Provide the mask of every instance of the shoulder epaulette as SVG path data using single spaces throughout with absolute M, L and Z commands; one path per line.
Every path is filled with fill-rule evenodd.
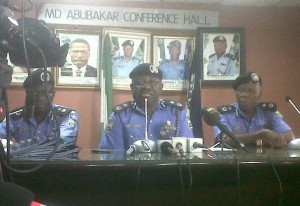
M 208 57 L 211 58 L 217 54 L 215 53 L 211 55 Z
M 184 106 L 180 103 L 176 102 L 172 100 L 162 100 L 161 105 L 161 106 L 165 108 L 167 106 L 172 106 L 177 108 L 181 110 L 185 109 L 184 108 Z
M 233 60 L 236 58 L 231 54 L 227 53 L 226 55 L 225 53 L 225 57 L 227 57 Z
M 225 105 L 217 107 L 217 110 L 222 114 L 228 113 L 232 113 L 236 112 L 236 108 L 232 105 Z
M 136 103 L 133 101 L 130 101 L 123 103 L 119 105 L 114 108 L 113 107 L 113 111 L 116 113 L 119 113 L 124 110 L 128 108 L 133 107 L 133 105 Z
M 21 108 L 18 108 L 10 112 L 10 116 L 14 121 L 23 117 L 25 113 L 25 111 L 23 107 L 19 107 Z
M 57 113 L 59 116 L 64 116 L 68 114 L 73 110 L 71 109 L 66 107 L 60 106 L 56 106 L 54 109 Z
M 270 102 L 262 102 L 257 105 L 262 109 L 260 110 L 267 111 L 275 112 L 277 111 L 277 107 L 276 103 Z
M 114 57 L 113 60 L 116 60 L 121 58 L 123 56 L 116 56 L 118 57 Z
M 167 62 L 169 60 L 166 59 L 164 59 L 158 63 L 161 65 Z

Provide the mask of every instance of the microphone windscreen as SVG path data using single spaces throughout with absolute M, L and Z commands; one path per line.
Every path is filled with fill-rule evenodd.
M 206 123 L 211 126 L 213 126 L 217 125 L 220 121 L 221 118 L 220 113 L 213 108 L 202 108 L 201 111 L 202 115 L 203 113 L 203 118 Z
M 169 142 L 163 142 L 161 145 L 161 149 L 162 153 L 166 154 L 170 154 L 170 150 L 173 150 L 173 147 L 171 143 Z
M 288 95 L 285 99 L 288 103 L 291 99 Z

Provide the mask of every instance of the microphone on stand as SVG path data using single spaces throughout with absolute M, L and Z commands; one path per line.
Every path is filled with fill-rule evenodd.
M 298 114 L 300 115 L 300 112 L 296 105 L 294 104 L 291 98 L 291 97 L 288 96 L 285 98 L 287 102 L 291 104 Z
M 135 141 L 132 145 L 130 145 L 126 153 L 128 155 L 132 155 L 135 153 L 139 153 L 143 152 L 143 153 L 147 152 L 149 153 L 155 150 L 155 146 L 156 146 L 154 141 L 148 139 L 148 113 L 147 109 L 148 105 L 148 100 L 149 99 L 145 98 L 145 129 L 144 133 L 145 135 L 145 139 L 143 140 L 139 140 Z
M 216 126 L 224 133 L 230 138 L 238 145 L 243 149 L 248 152 L 248 150 L 241 140 L 237 138 L 229 131 L 227 127 L 223 125 L 220 121 L 221 118 L 220 113 L 213 108 L 203 108 L 202 110 L 201 108 L 201 112 L 204 116 L 204 120 L 208 125 L 212 126 Z
M 174 149 L 173 145 L 169 142 L 165 141 L 166 142 L 162 142 L 160 146 L 160 149 L 163 154 L 171 155 L 174 156 L 178 156 L 178 154 Z

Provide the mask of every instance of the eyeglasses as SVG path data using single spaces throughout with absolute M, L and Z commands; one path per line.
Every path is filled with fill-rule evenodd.
M 160 81 L 147 81 L 149 82 L 135 81 L 137 82 L 133 82 L 132 85 L 138 88 L 144 87 L 143 88 L 148 86 L 153 87 L 157 86 L 158 84 L 159 86 Z

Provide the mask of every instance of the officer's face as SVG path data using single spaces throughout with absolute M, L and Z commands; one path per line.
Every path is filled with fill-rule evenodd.
M 78 69 L 82 68 L 83 66 L 87 65 L 90 55 L 89 46 L 83 43 L 77 42 L 75 43 L 73 43 L 70 48 L 70 51 L 69 51 L 72 63 L 77 66 Z
M 215 51 L 217 55 L 222 55 L 226 52 L 227 44 L 224 42 L 215 42 L 214 45 Z
M 170 48 L 169 46 L 170 59 L 173 60 L 178 60 L 181 53 L 181 47 L 171 46 Z
M 248 84 L 243 84 L 238 87 L 236 91 L 236 95 L 239 106 L 240 107 L 242 111 L 250 111 L 254 108 L 255 108 L 261 96 L 262 92 L 261 86 L 259 84 L 247 83 Z
M 123 46 L 124 56 L 127 57 L 131 57 L 133 52 L 133 47 L 128 45 L 129 46 Z
M 38 111 L 42 112 L 45 111 L 49 111 L 51 107 L 50 106 L 47 99 L 46 92 L 44 85 L 42 85 L 34 87 L 34 92 L 35 110 Z M 48 91 L 50 98 L 50 104 L 52 104 L 55 93 L 54 87 L 49 85 Z
M 148 101 L 148 106 L 151 107 L 155 107 L 158 99 L 159 99 L 161 93 L 163 88 L 163 84 L 159 78 L 154 76 L 138 76 L 133 78 L 131 86 L 131 89 L 134 100 L 136 101 L 139 106 L 143 108 L 144 106 L 145 99 L 149 100 Z

